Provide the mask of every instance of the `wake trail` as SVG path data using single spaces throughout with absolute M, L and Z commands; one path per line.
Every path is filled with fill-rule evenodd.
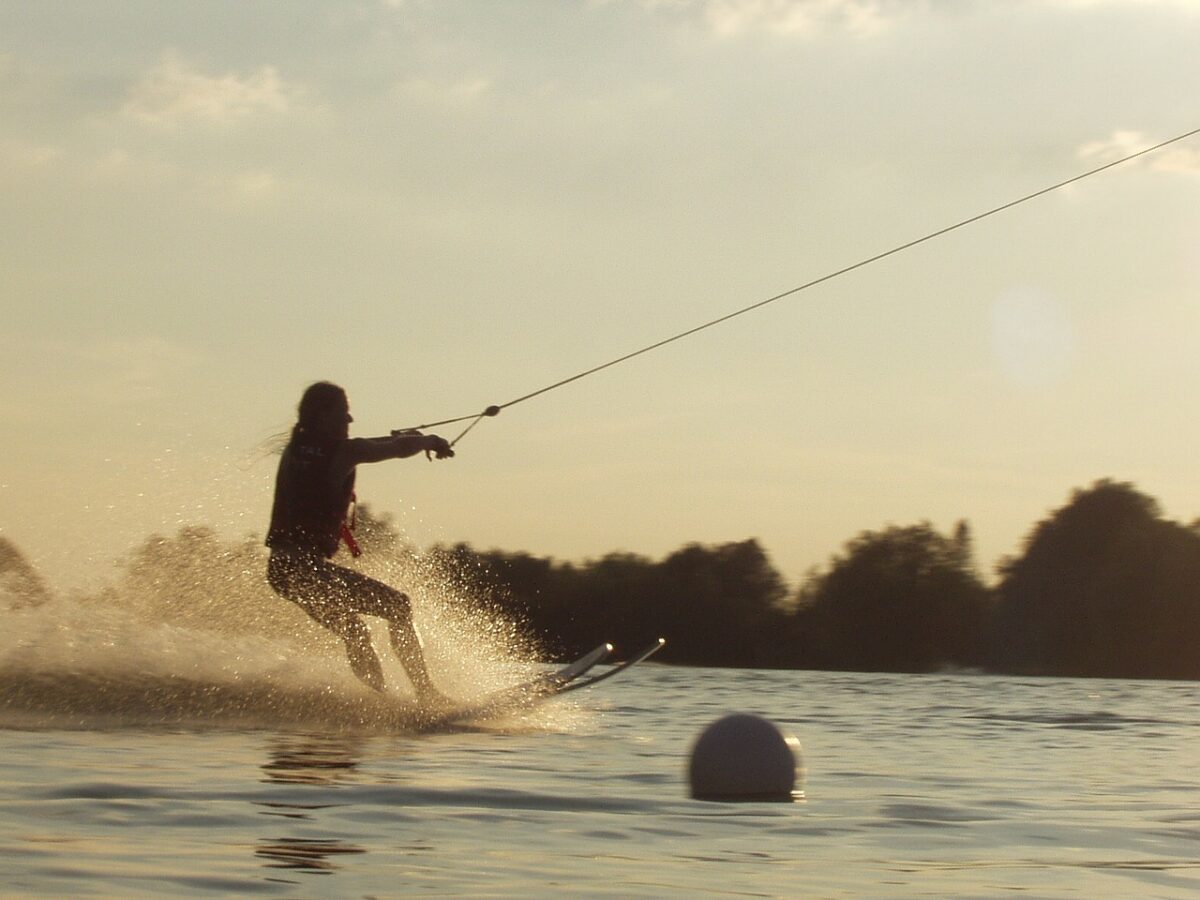
M 180 676 L 146 675 L 133 672 L 104 674 L 0 670 L 0 721 L 12 728 L 101 728 L 170 726 L 259 728 L 298 727 L 354 731 L 411 732 L 422 731 L 423 713 L 415 701 L 347 692 L 320 686 L 288 686 L 252 679 L 222 683 Z
M 93 596 L 0 604 L 0 728 L 104 729 L 130 727 L 289 729 L 376 733 L 419 733 L 428 721 L 392 653 L 383 621 L 367 619 L 390 689 L 382 695 L 362 685 L 350 672 L 343 644 L 295 606 L 275 596 L 264 583 L 258 559 L 231 572 L 221 561 L 197 566 L 194 556 L 186 568 L 161 563 L 143 567 Z M 415 620 L 425 641 L 427 662 L 439 689 L 463 702 L 524 680 L 543 669 L 529 660 L 534 650 L 513 625 L 489 616 L 463 596 L 462 588 L 425 572 L 374 572 L 413 591 Z

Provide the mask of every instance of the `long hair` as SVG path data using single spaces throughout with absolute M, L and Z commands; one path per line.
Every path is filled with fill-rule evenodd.
M 321 381 L 310 385 L 303 394 L 298 407 L 298 420 L 292 431 L 293 440 L 302 432 L 315 436 L 320 434 L 320 426 L 329 411 L 348 408 L 348 401 L 344 389 L 337 385 L 326 381 Z

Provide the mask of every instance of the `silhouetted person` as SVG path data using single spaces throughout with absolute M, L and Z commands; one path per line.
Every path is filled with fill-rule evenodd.
M 325 381 L 311 385 L 300 400 L 298 418 L 279 464 L 270 526 L 266 542 L 271 549 L 267 579 L 276 593 L 302 607 L 311 617 L 344 640 L 353 672 L 370 687 L 383 692 L 385 678 L 361 614 L 386 618 L 392 646 L 423 703 L 443 703 L 446 699 L 434 688 L 424 662 L 421 643 L 413 624 L 409 597 L 397 590 L 362 574 L 329 562 L 343 537 L 356 550 L 346 525 L 358 464 L 410 457 L 423 451 L 440 459 L 455 455 L 445 438 L 412 432 L 377 438 L 349 438 L 349 424 L 353 421 L 344 389 Z

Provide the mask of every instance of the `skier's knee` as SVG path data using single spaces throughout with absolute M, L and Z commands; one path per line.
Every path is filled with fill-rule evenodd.
M 390 621 L 400 625 L 409 626 L 412 622 L 412 606 L 409 596 L 403 593 L 396 592 L 388 607 L 386 618 Z

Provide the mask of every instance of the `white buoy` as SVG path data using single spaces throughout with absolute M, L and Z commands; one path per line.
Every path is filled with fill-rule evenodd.
M 799 741 L 793 736 L 784 734 L 768 720 L 752 714 L 736 713 L 727 715 L 708 726 L 696 740 L 691 752 L 689 775 L 692 798 L 706 800 L 758 800 L 789 801 L 796 798 L 803 779 L 802 757 Z

